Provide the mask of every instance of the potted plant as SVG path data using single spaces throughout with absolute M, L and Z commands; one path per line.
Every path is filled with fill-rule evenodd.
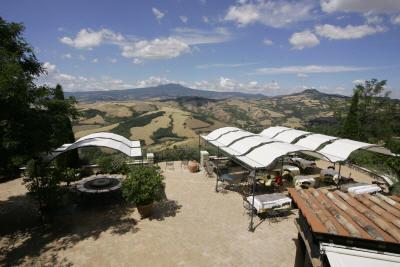
M 164 189 L 165 187 L 163 181 L 164 177 L 161 173 L 160 168 L 155 166 L 138 166 L 131 169 L 126 178 L 122 183 L 122 192 L 123 196 L 127 201 L 135 204 L 136 205 L 141 216 L 143 218 L 149 217 L 152 213 L 154 201 L 160 201 L 164 195 Z

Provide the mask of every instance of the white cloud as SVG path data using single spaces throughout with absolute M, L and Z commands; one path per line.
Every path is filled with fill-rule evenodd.
M 226 28 L 218 27 L 209 30 L 205 30 L 190 28 L 175 28 L 172 35 L 168 37 L 157 38 L 152 40 L 139 39 L 115 33 L 107 29 L 102 29 L 98 31 L 94 31 L 89 29 L 84 29 L 80 30 L 75 38 L 67 37 L 60 38 L 60 41 L 78 49 L 91 49 L 102 44 L 106 43 L 118 46 L 121 50 L 121 55 L 127 58 L 148 59 L 167 59 L 174 58 L 191 51 L 193 45 L 219 43 L 227 41 L 232 38 L 231 34 Z
M 142 61 L 140 59 L 136 58 L 133 59 L 133 64 L 137 65 L 142 63 Z
M 218 91 L 227 91 L 253 93 L 259 93 L 268 95 L 273 94 L 280 90 L 280 85 L 276 82 L 264 83 L 260 83 L 256 81 L 240 82 L 236 81 L 236 80 L 224 77 L 220 77 L 218 80 L 210 81 L 203 81 L 195 82 L 188 85 L 192 88 L 199 89 L 213 90 Z
M 165 59 L 174 58 L 179 56 L 190 51 L 190 47 L 185 43 L 175 38 L 169 37 L 170 38 L 158 39 L 158 38 L 150 41 L 144 40 L 140 41 L 130 44 L 126 44 L 122 46 L 122 56 L 129 58 L 154 59 Z
M 400 1 L 396 0 L 320 0 L 322 10 L 328 13 L 337 12 L 357 12 L 364 13 L 368 12 L 381 13 L 390 13 L 400 11 Z
M 291 74 L 304 73 L 302 74 L 311 73 L 336 73 L 343 72 L 364 71 L 373 69 L 370 67 L 343 66 L 337 65 L 339 66 L 331 65 L 308 65 L 304 66 L 294 66 L 276 67 L 260 68 L 256 70 L 260 74 Z
M 383 21 L 383 17 L 377 15 L 371 12 L 368 12 L 364 14 L 365 19 L 367 24 L 381 24 Z
M 203 22 L 208 24 L 210 22 L 208 17 L 206 16 L 202 16 L 202 20 Z
M 57 84 L 61 84 L 65 91 L 81 91 L 104 90 L 109 90 L 124 89 L 133 88 L 135 84 L 128 84 L 121 80 L 112 78 L 108 76 L 103 76 L 99 78 L 91 77 L 77 76 L 65 73 L 60 72 L 56 67 L 56 66 L 46 61 L 43 66 L 48 70 L 48 75 L 42 75 L 37 81 L 38 84 L 45 84 L 50 86 L 54 86 Z
M 90 29 L 81 29 L 78 33 L 75 38 L 70 38 L 72 37 L 65 36 L 60 39 L 61 42 L 75 48 L 82 49 L 91 49 L 100 45 L 104 42 L 118 43 L 124 41 L 124 37 L 120 34 L 117 34 L 107 29 L 102 29 L 98 31 L 94 31 Z
M 334 91 L 337 93 L 342 94 L 346 89 L 346 88 L 342 86 L 339 86 L 335 87 Z
M 357 80 L 353 80 L 352 83 L 355 84 L 353 85 L 364 84 L 365 80 L 359 79 L 355 79 Z
M 268 94 L 266 95 L 275 94 L 281 88 L 277 82 L 264 83 L 260 83 L 256 81 L 240 82 L 236 81 L 236 80 L 224 77 L 220 77 L 218 80 L 210 81 L 202 81 L 193 83 L 190 87 L 197 89 L 204 89 L 220 91 L 225 92 L 240 92 L 253 93 Z
M 254 63 L 221 63 L 218 63 L 214 64 L 206 64 L 198 65 L 195 67 L 201 69 L 216 68 L 235 68 L 239 67 L 253 65 L 257 63 Z
M 302 32 L 297 32 L 293 34 L 292 35 L 289 40 L 289 41 L 292 45 L 294 49 L 301 50 L 305 48 L 312 47 L 313 47 L 319 44 L 320 42 L 316 35 L 311 32 L 312 31 L 306 30 Z
M 157 8 L 153 7 L 152 10 L 153 13 L 157 20 L 160 21 L 165 15 L 165 13 L 163 13 L 159 10 Z
M 48 62 L 46 62 L 43 64 L 43 68 L 47 71 L 48 74 L 53 73 L 56 69 L 56 65 L 52 64 Z
M 181 27 L 179 28 L 175 28 L 173 31 L 172 37 L 179 40 L 189 45 L 209 44 L 226 42 L 232 39 L 232 35 L 230 31 L 225 28 L 221 27 L 214 28 L 210 30 L 199 29 L 193 28 Z
M 168 84 L 172 83 L 185 85 L 185 83 L 184 82 L 171 80 L 167 78 L 164 77 L 150 76 L 148 79 L 137 81 L 134 85 L 135 88 L 140 88 L 153 87 L 161 85 Z
M 86 59 L 86 57 L 82 55 L 79 55 L 79 59 L 82 61 L 85 61 Z
M 270 27 L 279 28 L 301 21 L 312 19 L 312 11 L 314 7 L 313 1 L 273 1 L 261 0 L 254 3 L 240 3 L 230 6 L 224 18 L 225 21 L 230 21 L 234 22 L 239 26 L 246 26 L 255 23 L 260 23 Z
M 94 63 L 98 63 L 98 58 L 94 58 L 91 62 Z
M 398 16 L 393 16 L 391 19 L 391 21 L 393 24 L 400 25 L 400 15 L 396 15 Z
M 270 46 L 268 45 L 273 45 L 273 41 L 269 39 L 265 38 L 263 41 L 264 44 Z
M 350 25 L 343 27 L 336 26 L 328 24 L 318 25 L 315 28 L 317 34 L 323 37 L 336 40 L 343 39 L 357 39 L 362 38 L 366 36 L 375 34 L 377 33 L 386 31 L 385 27 L 380 26 L 360 25 L 356 26 Z
M 72 55 L 68 53 L 67 54 L 63 54 L 61 57 L 64 59 L 71 59 L 72 57 Z
M 307 74 L 303 73 L 299 73 L 298 72 L 297 77 L 302 78 L 307 78 L 310 76 Z
M 188 17 L 186 16 L 179 16 L 180 20 L 184 23 L 186 24 L 188 21 Z

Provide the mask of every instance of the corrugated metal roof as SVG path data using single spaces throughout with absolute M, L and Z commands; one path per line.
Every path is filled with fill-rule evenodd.
M 318 189 L 298 190 L 290 188 L 289 193 L 306 219 L 313 232 L 323 234 L 327 234 L 353 238 L 381 241 L 400 244 L 400 203 L 398 198 L 385 196 L 380 194 L 372 195 L 366 194 L 353 196 L 338 190 L 332 192 L 325 189 Z

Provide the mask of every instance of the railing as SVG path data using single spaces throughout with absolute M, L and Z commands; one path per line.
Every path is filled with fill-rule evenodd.
M 350 168 L 356 170 L 369 176 L 374 179 L 385 182 L 386 183 L 390 186 L 391 186 L 396 182 L 394 182 L 396 179 L 397 178 L 386 175 L 379 174 L 376 172 L 368 169 L 351 163 L 347 163 L 346 165 Z

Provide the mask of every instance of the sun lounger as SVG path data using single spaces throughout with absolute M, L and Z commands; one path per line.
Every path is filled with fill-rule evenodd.
M 314 187 L 316 182 L 314 178 L 309 176 L 305 176 L 300 175 L 296 176 L 295 176 L 293 181 L 296 188 L 307 188 Z
M 223 174 L 223 175 L 219 177 L 219 180 L 223 182 L 225 182 L 229 184 L 236 184 L 241 182 L 242 178 L 242 176 L 238 175 L 227 174 Z
M 374 184 L 356 183 L 350 183 L 352 184 L 347 184 L 340 187 L 341 191 L 347 192 L 351 193 L 356 194 L 373 193 L 381 191 L 381 189 L 378 185 Z
M 257 213 L 262 213 L 271 210 L 277 210 L 290 209 L 292 200 L 290 200 L 292 199 L 281 193 L 271 193 L 273 194 L 268 194 L 258 195 L 254 196 L 254 208 L 256 209 Z M 253 196 L 249 196 L 248 198 L 247 196 L 247 200 L 251 205 Z
M 291 163 L 295 165 L 303 170 L 307 169 L 308 168 L 316 168 L 316 164 L 315 161 L 312 161 L 297 157 L 295 157 L 290 159 Z

